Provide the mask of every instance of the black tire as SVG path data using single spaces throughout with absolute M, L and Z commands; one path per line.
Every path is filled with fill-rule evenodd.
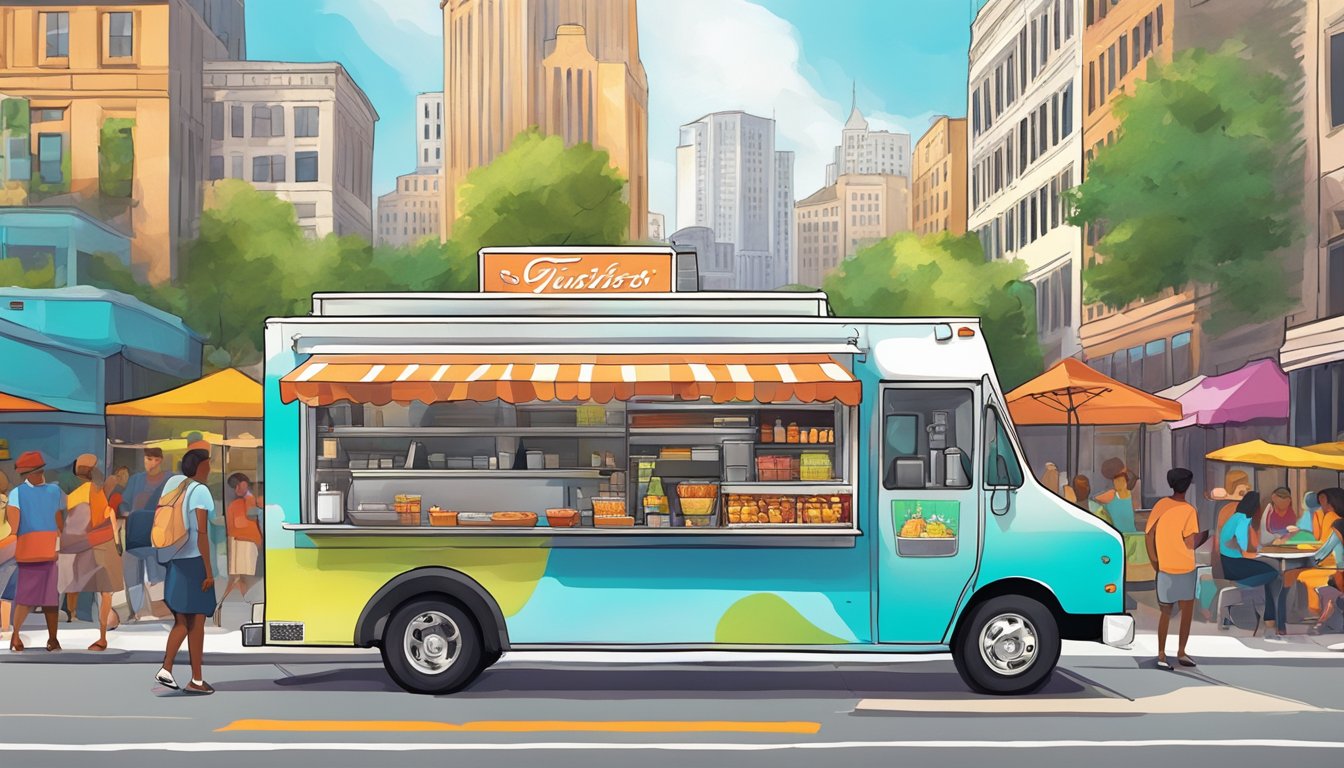
M 493 651 L 485 651 L 483 656 L 482 669 L 487 669 L 493 666 L 499 661 L 503 654 L 502 651 L 495 650 Z
M 434 695 L 453 693 L 469 685 L 482 671 L 484 650 L 478 623 L 473 616 L 456 604 L 445 600 L 417 599 L 397 609 L 388 622 L 381 643 L 382 658 L 387 672 L 400 687 L 411 693 Z M 426 626 L 414 632 L 415 642 L 407 642 L 412 622 L 418 620 Z M 451 655 L 454 641 L 447 637 L 454 627 L 456 631 L 456 655 Z M 440 647 L 447 649 L 438 654 Z M 435 634 L 439 640 L 430 639 Z
M 951 649 L 956 669 L 965 683 L 975 692 L 996 695 L 1028 694 L 1038 690 L 1047 683 L 1058 661 L 1062 645 L 1056 621 L 1051 611 L 1035 599 L 1016 595 L 1007 595 L 993 598 L 974 607 L 955 637 Z M 983 654 L 981 650 L 982 636 L 994 637 L 996 632 L 1015 626 L 1024 631 L 1026 636 L 1034 639 L 1029 661 L 1013 652 L 1026 646 L 997 647 Z M 1005 670 L 1015 663 L 1023 664 L 1020 668 Z M 992 624 L 996 628 L 985 632 Z

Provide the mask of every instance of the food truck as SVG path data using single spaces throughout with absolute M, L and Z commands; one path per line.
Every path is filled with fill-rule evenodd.
M 966 318 L 872 319 L 834 317 L 822 292 L 697 292 L 693 255 L 668 247 L 483 249 L 479 294 L 318 294 L 309 316 L 267 321 L 265 373 L 265 599 L 243 630 L 248 645 L 378 647 L 392 679 L 408 691 L 434 694 L 458 691 L 509 650 L 636 649 L 851 652 L 950 652 L 964 681 L 978 692 L 1021 693 L 1039 689 L 1055 667 L 1064 638 L 1128 645 L 1134 622 L 1123 610 L 1124 546 L 1115 530 L 1042 488 L 1026 469 L 978 321 Z

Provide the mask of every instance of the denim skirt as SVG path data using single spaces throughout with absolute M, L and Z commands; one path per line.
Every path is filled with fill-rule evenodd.
M 167 562 L 164 598 L 167 607 L 175 614 L 211 616 L 216 610 L 215 589 L 202 590 L 202 584 L 205 578 L 205 569 L 202 557 L 181 559 L 174 559 Z

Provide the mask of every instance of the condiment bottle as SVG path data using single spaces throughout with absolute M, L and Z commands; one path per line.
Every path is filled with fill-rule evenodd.
M 820 429 L 816 428 L 809 429 L 807 442 L 814 444 L 820 442 L 819 437 L 819 430 Z
M 774 426 L 773 433 L 773 442 L 778 443 L 784 443 L 787 441 L 786 436 L 786 430 L 781 419 L 777 419 Z
M 796 422 L 790 422 L 787 428 L 786 439 L 788 443 L 797 443 L 800 441 L 799 430 L 798 426 Z
M 772 426 L 767 422 L 762 422 L 760 429 L 760 443 L 772 443 L 773 441 L 774 431 Z

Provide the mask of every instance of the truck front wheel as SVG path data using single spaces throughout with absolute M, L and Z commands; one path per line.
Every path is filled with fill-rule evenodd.
M 1056 620 L 1050 610 L 1039 602 L 1023 596 L 1006 595 L 993 598 L 975 607 L 954 638 L 952 652 L 957 671 L 968 686 L 977 692 L 998 695 L 1032 693 L 1047 682 L 1057 663 L 1062 647 Z
M 398 685 L 412 693 L 436 695 L 456 692 L 469 684 L 481 673 L 484 650 L 478 625 L 472 616 L 454 603 L 432 599 L 417 599 L 397 609 L 389 620 L 381 645 L 385 669 Z

